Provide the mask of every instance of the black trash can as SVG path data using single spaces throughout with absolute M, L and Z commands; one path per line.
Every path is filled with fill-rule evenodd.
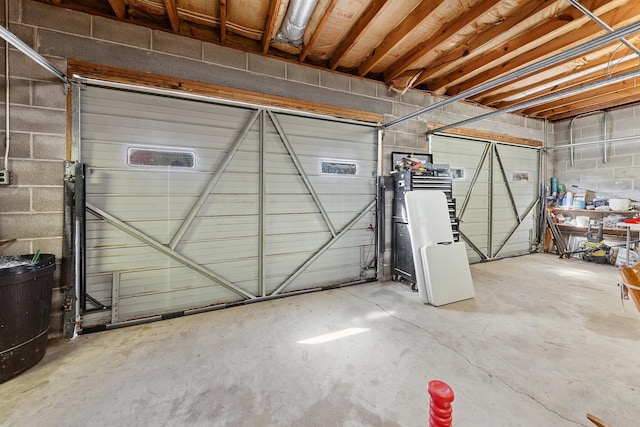
M 40 254 L 36 261 L 32 261 L 35 255 L 27 255 L 12 257 L 0 257 L 0 383 L 10 379 L 38 363 L 44 357 L 47 341 L 53 282 L 53 276 L 55 269 L 55 256 L 50 254 Z

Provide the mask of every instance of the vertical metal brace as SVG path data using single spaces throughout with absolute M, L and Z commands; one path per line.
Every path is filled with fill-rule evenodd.
M 491 141 L 490 145 L 490 149 L 489 174 L 488 184 L 489 196 L 488 205 L 489 203 L 488 216 L 488 233 L 487 238 L 488 242 L 487 249 L 487 255 L 489 258 L 493 258 L 493 214 L 494 182 L 493 178 L 494 172 L 494 163 L 493 158 L 495 150 L 495 143 Z
M 259 287 L 261 296 L 266 296 L 266 290 L 265 273 L 264 269 L 266 254 L 266 242 L 265 238 L 266 222 L 266 211 L 265 207 L 266 195 L 266 186 L 265 173 L 266 161 L 265 156 L 266 150 L 265 146 L 266 118 L 266 114 L 262 110 L 259 123 L 260 127 L 259 144 L 259 231 L 259 258 L 258 273 Z
M 120 272 L 116 271 L 112 275 L 112 285 L 111 320 L 111 324 L 117 324 L 119 321 L 119 302 L 120 280 Z

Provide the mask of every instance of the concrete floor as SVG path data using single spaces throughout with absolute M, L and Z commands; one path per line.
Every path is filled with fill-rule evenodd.
M 477 298 L 437 308 L 421 304 L 407 286 L 396 283 L 373 283 L 299 296 L 88 335 L 49 346 L 45 358 L 35 367 L 0 386 L 0 423 L 4 426 L 178 426 L 182 425 L 277 426 L 428 426 L 427 381 L 440 378 L 454 389 L 453 418 L 455 427 L 592 426 L 585 413 L 593 413 L 617 427 L 634 427 L 640 424 L 640 315 L 631 302 L 627 302 L 623 313 L 617 286 L 619 278 L 616 268 L 573 260 L 561 260 L 552 255 L 536 255 L 471 266 Z M 365 329 L 358 334 L 319 344 L 302 343 L 307 339 L 351 328 Z

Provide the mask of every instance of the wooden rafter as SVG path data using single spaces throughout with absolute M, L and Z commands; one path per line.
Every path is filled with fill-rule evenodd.
M 385 81 L 389 82 L 411 68 L 416 61 L 436 47 L 457 34 L 462 29 L 476 20 L 481 16 L 485 14 L 501 0 L 486 0 L 479 3 L 453 21 L 445 24 L 437 34 L 422 42 L 396 62 L 384 72 Z
M 444 0 L 427 0 L 420 3 L 397 27 L 393 29 L 375 49 L 371 55 L 362 62 L 358 68 L 358 74 L 363 77 L 374 68 L 390 51 L 401 43 L 411 32 L 416 27 L 428 17 Z
M 313 46 L 317 38 L 326 24 L 334 9 L 339 0 L 332 0 L 323 14 L 314 32 L 311 36 L 308 42 L 304 47 L 298 58 L 298 62 L 304 62 L 309 52 Z
M 264 33 L 262 41 L 262 53 L 265 54 L 268 52 L 271 41 L 274 36 L 276 30 L 275 28 L 277 16 L 282 0 L 271 0 L 269 10 L 267 17 L 264 29 Z
M 476 72 L 481 68 L 479 63 L 472 63 L 456 71 L 433 82 L 430 88 L 440 93 L 439 89 L 446 87 L 452 82 L 459 82 L 447 89 L 447 94 L 454 94 L 465 91 L 486 81 L 496 78 L 542 59 L 564 51 L 571 47 L 587 41 L 604 32 L 601 27 L 577 11 L 567 10 L 568 14 L 576 17 L 567 23 L 568 16 L 564 15 L 559 19 L 546 23 L 534 29 L 524 36 L 509 42 L 508 47 L 504 47 L 505 51 L 516 51 L 521 46 L 528 46 L 523 49 L 523 53 L 511 59 L 506 63 L 502 63 L 480 73 Z M 620 8 L 609 11 L 599 17 L 612 26 L 618 26 L 637 21 L 640 10 L 634 1 Z M 501 52 L 487 54 L 483 58 L 485 63 L 499 59 Z M 541 44 L 540 39 L 550 34 L 558 34 L 552 40 Z M 593 1 L 600 4 L 605 9 L 611 8 L 605 0 Z
M 433 61 L 433 63 L 426 67 L 414 84 L 414 86 L 424 83 L 449 70 L 455 69 L 463 63 L 486 52 L 486 46 L 494 39 L 503 34 L 508 34 L 512 29 L 518 31 L 517 27 L 523 20 L 528 19 L 535 15 L 544 13 L 552 7 L 556 7 L 557 3 L 562 2 L 567 8 L 571 5 L 564 0 L 558 0 L 554 1 L 533 1 L 525 2 L 524 6 L 514 14 L 495 25 L 486 28 L 481 32 L 473 36 L 460 47 Z M 513 34 L 510 38 L 517 36 L 519 34 Z
M 551 102 L 540 105 L 524 110 L 523 113 L 529 115 L 546 115 L 547 111 L 555 114 L 565 111 L 572 111 L 578 109 L 596 106 L 600 109 L 606 108 L 606 105 L 618 98 L 622 95 L 636 100 L 640 100 L 640 84 L 634 79 L 628 79 L 624 81 L 583 92 L 582 93 Z
M 542 95 L 547 95 L 601 79 L 607 74 L 607 70 L 601 67 L 608 62 L 608 57 L 589 64 L 589 67 L 580 68 L 579 71 L 585 74 L 581 77 L 577 77 L 562 83 L 553 84 L 559 80 L 568 78 L 576 74 L 578 70 L 574 69 L 560 73 L 557 73 L 552 77 L 504 92 L 500 92 L 481 99 L 482 105 L 488 105 L 498 108 L 504 108 L 517 103 L 524 102 L 534 99 Z M 622 62 L 615 67 L 615 72 L 609 75 L 618 75 L 622 73 L 638 67 L 638 57 Z M 525 96 L 520 96 L 515 99 L 508 101 L 504 100 L 522 93 L 529 93 L 537 87 L 554 85 L 543 91 L 538 91 Z
M 349 32 L 336 49 L 329 60 L 329 68 L 335 70 L 338 66 L 340 62 L 360 39 L 372 23 L 374 19 L 387 2 L 389 0 L 373 0 L 367 9 L 356 21 L 355 26 L 351 28 Z
M 164 0 L 165 7 L 170 21 L 173 33 L 179 33 L 179 18 L 177 13 L 176 0 Z
M 608 110 L 619 107 L 637 105 L 640 103 L 640 94 L 633 94 L 629 96 L 624 92 L 619 96 L 614 94 L 615 99 L 613 99 L 609 102 L 605 104 L 600 100 L 595 101 L 592 105 L 588 105 L 583 107 L 577 108 L 577 106 L 572 106 L 573 109 L 564 109 L 562 112 L 550 113 L 544 116 L 544 118 L 554 121 L 561 120 L 597 110 Z
M 219 4 L 220 34 L 220 42 L 224 45 L 226 42 L 226 33 L 227 13 L 227 7 L 226 9 L 227 4 L 226 0 L 219 0 Z
M 116 16 L 121 19 L 125 19 L 126 17 L 126 6 L 124 0 L 108 0 L 109 3 Z

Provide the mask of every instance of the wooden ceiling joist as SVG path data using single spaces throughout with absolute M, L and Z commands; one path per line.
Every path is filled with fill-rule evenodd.
M 409 70 L 413 64 L 423 56 L 438 46 L 457 34 L 460 30 L 469 25 L 493 8 L 501 0 L 487 0 L 479 3 L 453 21 L 444 25 L 439 32 L 428 39 L 420 43 L 413 49 L 392 65 L 384 74 L 384 78 L 387 83 L 401 75 L 405 71 Z
M 566 111 L 588 107 L 596 107 L 593 109 L 604 109 L 610 106 L 611 100 L 621 93 L 636 94 L 640 93 L 640 85 L 636 80 L 631 78 L 624 81 L 583 92 L 579 94 L 568 97 L 552 102 L 543 104 L 524 110 L 523 114 L 538 114 L 542 112 L 551 111 L 555 113 L 562 111 Z
M 226 42 L 226 31 L 227 15 L 226 0 L 219 0 L 219 4 L 220 34 L 220 43 L 225 44 Z
M 302 63 L 306 58 L 309 52 L 313 46 L 316 40 L 322 31 L 331 15 L 337 4 L 339 0 L 331 0 L 331 1 L 327 8 L 323 14 L 315 30 L 311 36 L 307 44 L 303 48 L 297 60 Z
M 528 2 L 515 14 L 508 17 L 496 25 L 485 28 L 482 32 L 478 33 L 473 36 L 460 47 L 439 58 L 423 70 L 420 76 L 413 85 L 417 86 L 435 78 L 446 72 L 461 66 L 462 62 L 466 62 L 475 57 L 482 55 L 490 46 L 490 42 L 501 35 L 505 36 L 512 34 L 509 38 L 519 35 L 523 31 L 516 27 L 526 19 L 531 19 L 534 15 L 543 14 L 549 9 L 556 6 L 556 4 L 566 0 L 558 0 L 554 1 L 545 1 L 541 2 L 535 1 Z M 518 33 L 513 34 L 513 29 Z
M 264 31 L 262 42 L 262 53 L 265 54 L 267 53 L 272 39 L 274 36 L 276 30 L 275 28 L 277 17 L 278 11 L 280 7 L 282 0 L 271 0 Z
M 617 65 L 614 73 L 608 73 L 606 68 L 601 68 L 602 62 L 599 61 L 588 68 L 595 70 L 589 73 L 589 69 L 580 70 L 585 74 L 580 77 L 564 82 L 555 84 L 551 87 L 542 91 L 537 91 L 525 96 L 520 96 L 510 100 L 505 100 L 511 97 L 531 91 L 542 85 L 550 85 L 561 80 L 575 75 L 575 70 L 557 74 L 551 78 L 523 87 L 488 97 L 482 98 L 483 105 L 490 105 L 496 108 L 504 108 L 519 103 L 528 101 L 536 98 L 542 95 L 547 95 L 588 83 L 596 81 L 607 76 L 613 76 L 618 75 L 638 67 L 638 58 L 626 61 Z
M 108 0 L 109 4 L 117 17 L 121 19 L 125 19 L 127 14 L 126 11 L 126 6 L 124 0 Z
M 178 33 L 180 30 L 180 24 L 176 4 L 176 0 L 164 0 L 164 2 L 172 29 L 173 32 Z
M 447 94 L 451 95 L 466 91 L 488 80 L 492 80 L 510 72 L 561 52 L 592 39 L 598 35 L 602 35 L 607 32 L 577 10 L 567 10 L 572 19 L 565 15 L 541 25 L 523 36 L 509 42 L 496 52 L 483 56 L 484 63 L 492 63 L 500 58 L 505 52 L 522 52 L 508 61 L 487 70 L 481 64 L 473 63 L 433 82 L 430 88 L 440 94 L 442 89 L 448 87 Z M 619 27 L 638 20 L 640 16 L 640 10 L 635 3 L 628 4 L 610 12 L 611 6 L 606 0 L 594 0 L 594 3 L 604 4 L 598 11 L 608 10 L 601 18 L 614 27 Z M 459 82 L 451 87 L 451 82 Z
M 329 68 L 335 70 L 343 59 L 360 39 L 372 23 L 374 19 L 389 0 L 373 0 L 372 2 L 363 14 L 356 20 L 356 24 L 348 33 L 339 45 L 332 55 L 329 61 Z
M 401 23 L 388 34 L 382 42 L 378 45 L 370 56 L 365 59 L 358 68 L 358 75 L 363 76 L 370 72 L 391 50 L 400 44 L 410 34 L 413 29 L 421 24 L 444 0 L 427 0 L 421 2 Z

